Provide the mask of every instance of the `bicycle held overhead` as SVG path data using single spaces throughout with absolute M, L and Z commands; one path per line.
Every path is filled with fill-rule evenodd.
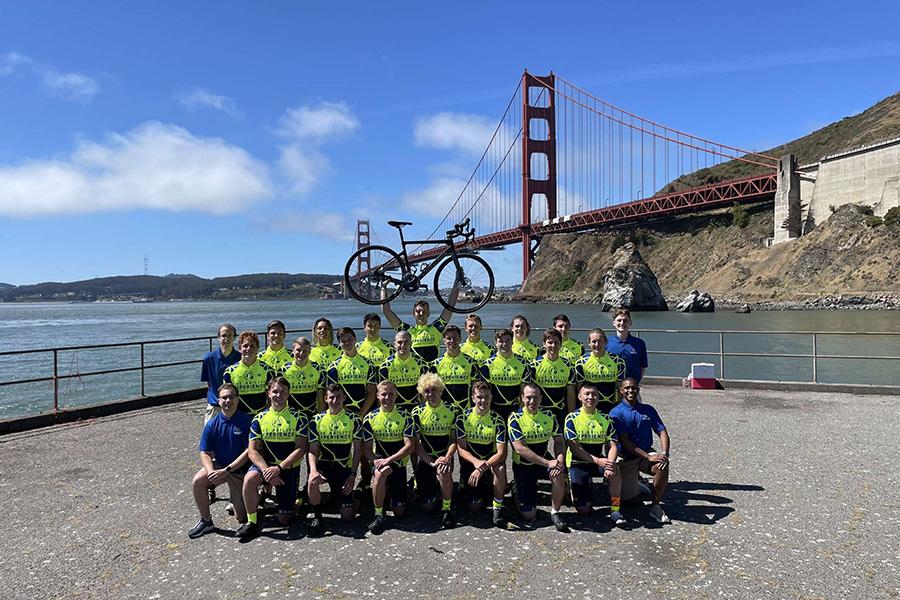
M 383 245 L 367 245 L 356 250 L 349 258 L 344 270 L 344 281 L 350 295 L 363 303 L 375 305 L 389 302 L 404 292 L 413 293 L 429 287 L 422 281 L 434 269 L 433 290 L 439 304 L 454 312 L 464 314 L 478 310 L 488 302 L 494 290 L 494 275 L 488 263 L 474 251 L 464 247 L 476 236 L 468 218 L 446 232 L 446 238 L 439 240 L 405 240 L 402 228 L 412 223 L 400 221 L 388 221 L 388 225 L 397 228 L 401 244 L 401 252 Z M 442 245 L 447 246 L 432 259 L 424 262 L 411 261 L 407 248 L 411 245 Z M 461 242 L 458 246 L 455 240 L 461 238 Z

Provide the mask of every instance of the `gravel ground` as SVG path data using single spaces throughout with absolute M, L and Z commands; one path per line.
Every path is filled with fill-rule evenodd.
M 666 502 L 672 525 L 651 526 L 642 507 L 628 510 L 629 528 L 610 531 L 604 522 L 607 509 L 577 520 L 571 508 L 564 509 L 574 532 L 557 534 L 544 512 L 535 529 L 493 529 L 487 516 L 461 516 L 459 528 L 441 532 L 434 518 L 416 512 L 380 537 L 366 536 L 369 508 L 356 523 L 340 527 L 332 518 L 333 533 L 321 539 L 307 539 L 305 524 L 268 528 L 263 536 L 245 545 L 230 537 L 237 524 L 224 513 L 225 501 L 214 503 L 213 514 L 220 531 L 192 541 L 185 534 L 198 520 L 188 485 L 198 465 L 196 445 L 202 418 L 202 404 L 169 406 L 0 438 L 0 493 L 8 527 L 0 560 L 0 598 L 180 598 L 369 597 L 474 598 L 640 598 L 652 595 L 671 598 L 900 598 L 900 496 L 897 492 L 898 464 L 893 458 L 898 424 L 897 397 L 745 390 L 700 391 L 644 386 L 642 397 L 659 409 L 673 438 L 672 481 Z

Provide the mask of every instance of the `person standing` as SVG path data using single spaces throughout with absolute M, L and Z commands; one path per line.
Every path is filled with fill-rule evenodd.
M 279 320 L 273 320 L 267 326 L 267 348 L 259 353 L 258 359 L 265 364 L 274 372 L 280 371 L 283 366 L 291 361 L 292 357 L 290 352 L 284 345 L 286 330 L 284 323 Z
M 475 363 L 480 365 L 490 357 L 493 351 L 481 338 L 482 326 L 482 319 L 476 314 L 469 314 L 465 320 L 465 328 L 467 335 L 467 339 L 461 346 L 460 351 L 471 359 Z
M 606 350 L 612 355 L 617 356 L 625 362 L 625 377 L 634 378 L 639 384 L 648 365 L 646 345 L 643 340 L 630 334 L 632 322 L 630 311 L 620 307 L 615 313 L 612 321 L 616 334 L 607 341 Z
M 460 343 L 461 332 L 458 327 L 451 325 L 444 330 L 443 337 L 445 349 L 444 355 L 434 364 L 434 370 L 444 383 L 443 399 L 445 403 L 459 413 L 469 408 L 471 384 L 479 375 L 478 367 L 472 360 L 461 352 Z
M 383 312 L 389 323 L 396 331 L 408 330 L 412 338 L 412 352 L 422 359 L 427 365 L 438 359 L 442 333 L 453 314 L 449 309 L 445 308 L 437 319 L 429 324 L 430 306 L 428 302 L 420 299 L 415 302 L 413 309 L 414 325 L 410 326 L 398 317 L 391 307 L 390 302 L 385 302 L 382 306 Z M 455 304 L 459 291 L 459 284 L 454 284 L 448 300 L 451 304 Z M 383 298 L 387 291 L 382 290 Z
M 588 335 L 590 352 L 581 357 L 575 364 L 576 382 L 580 384 L 589 383 L 595 385 L 600 396 L 598 405 L 598 409 L 607 414 L 617 405 L 619 400 L 618 395 L 619 382 L 625 377 L 626 366 L 624 361 L 618 356 L 611 355 L 607 350 L 607 340 L 606 335 L 601 328 L 593 328 Z
M 321 317 L 315 321 L 312 329 L 313 343 L 310 353 L 310 360 L 315 363 L 319 364 L 323 370 L 327 370 L 333 362 L 339 358 L 341 354 L 341 349 L 333 345 L 334 337 L 334 330 L 331 321 L 325 317 Z
M 238 345 L 241 356 L 240 361 L 228 367 L 223 374 L 223 381 L 234 385 L 239 392 L 241 404 L 239 409 L 253 416 L 266 409 L 267 403 L 267 388 L 274 375 L 267 365 L 258 360 L 259 339 L 256 333 L 252 331 L 243 331 L 238 338 Z
M 373 364 L 357 352 L 356 345 L 356 335 L 353 329 L 348 327 L 341 327 L 338 332 L 338 338 L 341 348 L 341 355 L 328 368 L 326 372 L 326 383 L 341 385 L 343 392 L 343 407 L 361 417 L 367 413 L 375 401 L 375 387 L 377 375 Z
M 381 317 L 375 313 L 367 313 L 363 319 L 363 325 L 365 334 L 365 338 L 357 344 L 357 351 L 371 362 L 376 368 L 380 367 L 391 353 L 391 347 L 380 337 L 381 329 Z
M 532 369 L 511 352 L 513 333 L 507 329 L 501 329 L 495 332 L 496 352 L 480 366 L 479 378 L 492 385 L 492 408 L 505 420 L 518 408 L 523 383 L 530 380 Z
M 529 338 L 531 329 L 527 318 L 520 314 L 513 317 L 510 324 L 510 329 L 513 333 L 512 352 L 524 362 L 528 364 L 536 360 L 540 350 Z
M 565 314 L 559 314 L 553 318 L 553 328 L 560 332 L 562 339 L 562 345 L 560 351 L 560 355 L 572 365 L 583 355 L 585 351 L 583 345 L 570 337 L 571 327 L 571 323 L 569 317 Z
M 412 339 L 409 331 L 396 331 L 394 342 L 394 353 L 386 359 L 378 370 L 378 381 L 389 381 L 395 384 L 398 407 L 409 412 L 420 403 L 417 387 L 420 376 L 429 370 L 426 364 L 417 356 L 411 352 L 411 345 Z
M 311 348 L 311 341 L 305 337 L 300 337 L 292 343 L 293 360 L 282 366 L 280 373 L 290 384 L 290 393 L 289 402 L 292 408 L 301 412 L 309 419 L 324 409 L 324 395 L 325 375 L 324 371 L 320 366 L 309 359 Z
M 201 370 L 201 381 L 206 382 L 208 386 L 206 399 L 207 403 L 204 424 L 221 411 L 218 399 L 218 391 L 223 382 L 223 374 L 228 367 L 235 364 L 241 359 L 241 354 L 233 347 L 237 331 L 231 323 L 223 323 L 218 330 L 218 339 L 219 347 L 203 355 Z
M 544 353 L 532 364 L 532 381 L 541 388 L 542 396 L 542 407 L 552 413 L 561 432 L 563 429 L 566 415 L 575 410 L 576 403 L 575 372 L 566 360 L 560 356 L 562 341 L 560 333 L 555 329 L 546 329 L 543 336 Z

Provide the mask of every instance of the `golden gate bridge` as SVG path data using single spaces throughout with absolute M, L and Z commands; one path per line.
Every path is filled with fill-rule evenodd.
M 542 235 L 641 223 L 674 215 L 772 199 L 776 190 L 778 159 L 697 136 L 631 113 L 599 98 L 555 74 L 536 76 L 525 70 L 476 166 L 448 211 L 429 236 L 468 217 L 479 235 L 465 244 L 467 249 L 488 249 L 522 244 L 522 281 L 529 273 Z M 750 176 L 688 188 L 678 181 L 682 176 L 731 161 Z M 411 263 L 434 259 L 444 248 L 422 245 L 409 254 Z M 367 220 L 360 220 L 357 226 L 356 247 L 368 245 L 372 231 Z M 357 275 L 375 266 L 363 257 L 357 265 Z

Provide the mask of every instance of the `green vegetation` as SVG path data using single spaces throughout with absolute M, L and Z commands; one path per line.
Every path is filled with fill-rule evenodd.
M 897 226 L 900 222 L 900 207 L 893 207 L 887 211 L 883 219 L 884 225 L 889 226 Z
M 626 232 L 621 232 L 613 239 L 610 245 L 610 252 L 613 253 L 628 242 L 632 243 L 639 247 L 648 247 L 654 245 L 657 241 L 653 234 L 644 229 L 637 229 Z
M 877 216 L 870 215 L 866 217 L 864 222 L 866 226 L 871 228 L 876 227 L 882 225 L 883 219 Z
M 576 261 L 574 265 L 573 269 L 561 272 L 551 286 L 551 291 L 556 292 L 562 292 L 567 291 L 572 288 L 575 282 L 584 271 L 586 264 L 584 261 Z
M 749 215 L 745 207 L 739 204 L 734 204 L 731 210 L 732 220 L 732 225 L 742 229 L 746 227 L 749 223 Z

